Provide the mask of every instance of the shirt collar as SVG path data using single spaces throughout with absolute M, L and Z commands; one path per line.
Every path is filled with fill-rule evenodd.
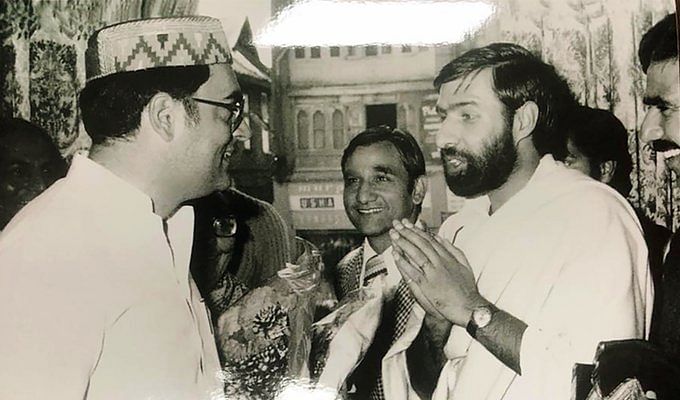
M 364 266 L 369 259 L 378 254 L 372 247 L 369 242 L 367 237 L 365 237 L 362 245 L 363 249 L 363 260 L 362 265 Z M 389 246 L 380 256 L 391 253 L 392 249 L 392 246 Z M 415 224 L 418 228 L 423 228 L 423 224 L 421 220 L 417 220 Z
M 105 201 L 108 204 L 112 203 L 111 199 L 115 199 L 116 204 L 127 211 L 132 211 L 153 212 L 153 204 L 151 199 L 148 195 L 116 175 L 105 167 L 90 159 L 81 155 L 75 155 L 66 177 L 78 185 L 81 185 L 84 192 L 91 193 Z

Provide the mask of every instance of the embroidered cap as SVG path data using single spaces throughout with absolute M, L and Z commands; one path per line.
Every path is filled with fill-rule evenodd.
M 105 27 L 95 32 L 89 39 L 86 54 L 86 80 L 89 81 L 116 73 L 136 71 L 161 67 L 201 65 L 224 63 L 231 63 L 232 59 L 227 40 L 220 21 L 214 18 L 201 16 L 189 16 L 191 17 L 157 18 L 129 21 Z

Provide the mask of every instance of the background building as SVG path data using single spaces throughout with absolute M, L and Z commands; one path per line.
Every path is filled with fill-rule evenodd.
M 251 133 L 251 139 L 243 144 L 238 144 L 229 166 L 235 185 L 238 189 L 255 197 L 271 203 L 274 201 L 273 180 L 273 169 L 275 157 L 270 146 L 269 135 L 269 100 L 271 92 L 271 81 L 268 68 L 261 62 L 256 49 L 252 43 L 252 31 L 247 17 L 242 26 L 240 33 L 233 46 L 233 67 L 244 95 L 246 117 L 244 121 Z
M 343 247 L 338 253 L 346 252 L 348 246 L 360 239 L 346 215 L 342 200 L 343 185 L 340 162 L 343 150 L 352 137 L 366 128 L 383 124 L 402 129 L 412 134 L 422 147 L 426 159 L 429 188 L 421 216 L 428 226 L 435 229 L 461 202 L 446 189 L 435 143 L 435 134 L 439 125 L 439 118 L 435 112 L 436 92 L 433 86 L 433 78 L 444 63 L 450 61 L 452 48 L 447 47 L 368 45 L 364 46 L 274 48 L 273 60 L 275 96 L 273 107 L 277 112 L 273 120 L 284 156 L 280 165 L 280 181 L 274 203 L 300 234 L 325 248 Z M 273 0 L 272 11 L 276 12 L 289 2 Z

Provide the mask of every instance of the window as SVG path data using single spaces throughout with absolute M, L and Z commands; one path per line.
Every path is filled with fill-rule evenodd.
M 297 115 L 297 130 L 298 148 L 304 150 L 310 148 L 309 143 L 309 124 L 308 117 L 306 112 L 301 110 Z
M 378 54 L 376 45 L 367 45 L 369 46 L 365 46 L 365 55 L 368 56 L 375 56 Z
M 296 47 L 294 51 L 296 60 L 297 59 L 300 59 L 305 58 L 305 48 L 303 47 Z
M 348 46 L 347 51 L 349 56 L 353 56 L 355 54 L 355 50 L 354 46 Z
M 244 123 L 250 126 L 250 115 L 252 107 L 252 100 L 247 93 L 243 93 L 243 98 L 244 110 L 243 108 L 245 122 Z M 245 150 L 250 150 L 252 145 L 252 137 L 242 143 Z
M 325 146 L 325 120 L 324 115 L 321 111 L 314 112 L 313 119 L 314 145 L 314 149 L 323 149 Z
M 382 48 L 382 54 L 391 54 L 392 50 L 392 49 L 391 45 L 383 45 Z
M 402 53 L 409 53 L 413 50 L 412 49 L 410 45 L 402 45 L 402 50 L 401 48 Z
M 333 57 L 339 57 L 340 53 L 340 48 L 337 46 L 334 46 L 330 47 L 330 56 Z
M 381 126 L 379 125 L 386 125 L 392 128 L 396 127 L 397 119 L 397 109 L 396 104 L 379 104 L 375 105 L 366 105 L 366 128 Z
M 343 113 L 339 110 L 334 110 L 332 117 L 333 141 L 333 145 L 334 149 L 343 149 L 345 145 L 344 136 L 344 126 Z
M 320 58 L 320 47 L 316 46 L 315 47 L 311 47 L 311 58 Z

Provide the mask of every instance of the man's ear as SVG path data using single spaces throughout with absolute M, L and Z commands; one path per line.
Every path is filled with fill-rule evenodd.
M 427 179 L 425 175 L 420 175 L 422 176 L 417 177 L 414 183 L 412 194 L 412 202 L 417 205 L 422 203 L 426 194 L 427 190 Z
M 174 99 L 168 93 L 160 92 L 153 96 L 147 105 L 144 110 L 147 114 L 148 121 L 155 132 L 162 140 L 168 142 L 172 140 L 175 134 L 174 130 L 177 123 L 177 117 L 176 113 L 178 105 L 182 107 L 184 106 Z
M 536 126 L 539 113 L 538 105 L 532 101 L 527 101 L 522 106 L 515 110 L 512 129 L 513 137 L 515 144 L 517 144 L 524 139 L 530 136 L 533 132 Z
M 617 162 L 613 160 L 602 161 L 599 165 L 600 173 L 600 181 L 607 184 L 610 183 L 614 176 L 617 166 Z

